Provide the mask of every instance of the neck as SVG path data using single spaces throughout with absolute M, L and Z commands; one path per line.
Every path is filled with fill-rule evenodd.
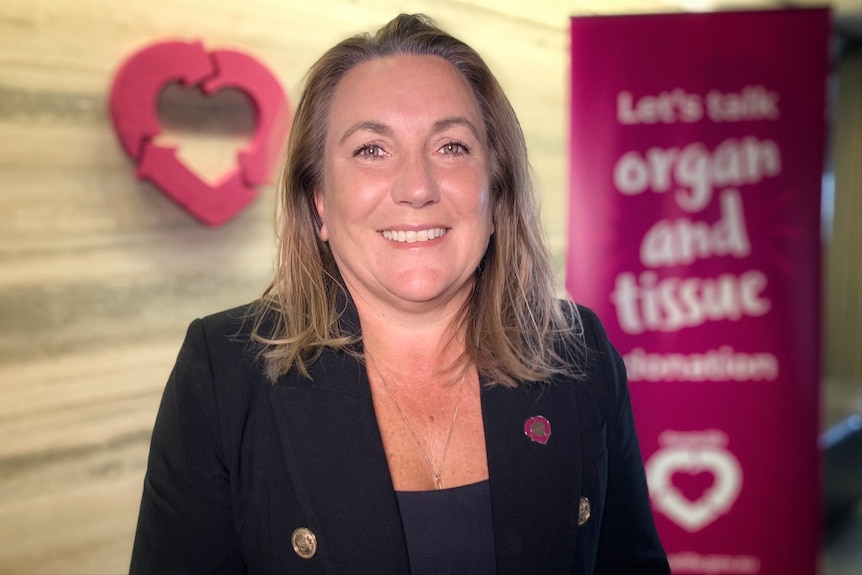
M 457 291 L 426 301 L 408 301 L 374 293 L 351 281 L 349 277 L 343 278 L 344 285 L 355 306 L 364 330 L 380 325 L 387 330 L 396 330 L 407 335 L 413 333 L 425 335 L 429 332 L 445 332 L 458 323 L 473 288 L 472 281 L 461 286 Z
M 417 381 L 445 381 L 453 378 L 463 368 L 464 337 L 463 328 L 458 325 L 456 316 L 442 318 L 437 321 L 405 323 L 391 322 L 388 317 L 371 312 L 357 305 L 361 325 L 363 344 L 367 353 L 372 355 L 380 365 Z

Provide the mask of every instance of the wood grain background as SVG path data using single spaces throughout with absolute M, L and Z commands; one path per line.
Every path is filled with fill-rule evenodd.
M 305 70 L 325 49 L 348 34 L 373 30 L 402 10 L 426 12 L 485 56 L 511 98 L 524 127 L 543 205 L 544 223 L 559 274 L 563 272 L 565 226 L 568 16 L 573 14 L 668 9 L 668 2 L 460 1 L 316 0 L 308 3 L 283 0 L 132 0 L 3 0 L 0 4 L 0 573 L 65 574 L 121 573 L 127 569 L 151 430 L 160 395 L 190 319 L 252 300 L 267 286 L 272 269 L 274 189 L 266 186 L 255 203 L 227 225 L 213 230 L 200 225 L 152 186 L 133 179 L 134 167 L 118 145 L 107 110 L 107 95 L 114 72 L 125 57 L 147 43 L 168 38 L 202 39 L 208 48 L 229 47 L 250 52 L 271 67 L 295 103 Z M 248 140 L 252 111 L 244 97 L 227 94 L 216 102 L 201 102 L 183 91 L 166 94 L 160 110 L 172 141 L 179 142 L 189 163 L 210 179 L 230 166 L 237 146 Z M 839 249 L 833 267 L 845 269 L 856 281 L 837 280 L 829 329 L 842 334 L 832 356 L 830 366 L 854 409 L 860 343 L 859 224 L 860 164 L 848 162 L 837 191 L 849 209 L 835 233 L 856 234 L 850 247 Z M 841 114 L 852 119 L 843 138 L 860 148 L 859 100 Z M 182 111 L 188 106 L 205 108 L 199 119 Z

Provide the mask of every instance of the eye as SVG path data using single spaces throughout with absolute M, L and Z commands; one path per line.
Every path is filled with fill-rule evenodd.
M 374 144 L 365 144 L 356 149 L 353 154 L 354 157 L 358 157 L 375 160 L 386 156 L 386 153 L 381 146 Z
M 452 141 L 443 145 L 439 150 L 439 152 L 446 156 L 459 156 L 469 154 L 470 150 L 465 144 L 459 141 Z

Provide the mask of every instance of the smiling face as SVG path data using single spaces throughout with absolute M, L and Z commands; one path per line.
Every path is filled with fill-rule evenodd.
M 355 66 L 340 80 L 331 104 L 326 136 L 322 190 L 315 192 L 316 205 L 322 224 L 319 237 L 328 243 L 349 291 L 358 304 L 382 310 L 419 311 L 438 308 L 457 310 L 469 295 L 476 269 L 487 248 L 493 230 L 488 171 L 488 154 L 483 119 L 469 85 L 451 63 L 434 56 L 403 55 L 371 60 Z

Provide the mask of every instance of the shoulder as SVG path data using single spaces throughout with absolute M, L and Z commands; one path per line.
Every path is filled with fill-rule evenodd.
M 174 375 L 179 387 L 202 390 L 208 387 L 217 397 L 222 396 L 234 397 L 246 393 L 250 387 L 266 381 L 261 360 L 251 337 L 252 327 L 255 322 L 255 304 L 248 304 L 195 319 L 189 325 L 174 368 Z
M 616 353 L 599 318 L 591 308 L 565 300 L 561 300 L 561 305 L 569 327 L 569 339 L 574 341 L 576 345 L 581 346 L 581 351 L 585 356 L 588 364 L 598 359 L 606 359 Z
M 599 344 L 607 339 L 604 329 L 600 320 L 592 309 L 584 305 L 573 302 L 570 300 L 560 300 L 560 304 L 563 314 L 571 329 L 577 336 L 580 341 L 588 345 L 593 345 Z
M 261 317 L 260 306 L 254 302 L 248 304 L 210 314 L 194 320 L 190 324 L 187 331 L 185 345 L 194 344 L 205 347 L 209 355 L 213 356 L 214 360 L 225 356 L 234 363 L 237 359 L 250 360 L 257 356 L 258 349 L 253 340 L 252 333 L 258 323 L 266 321 L 266 316 Z
M 626 370 L 623 360 L 608 337 L 602 322 L 595 312 L 588 307 L 570 303 L 567 313 L 573 317 L 572 325 L 582 346 L 579 351 L 578 364 L 582 370 L 582 376 L 578 383 L 581 399 L 591 398 L 587 402 L 593 404 L 606 420 L 614 418 L 616 413 L 628 397 Z
M 601 321 L 591 308 L 568 300 L 560 300 L 560 305 L 565 319 L 567 332 L 562 340 L 564 344 L 563 355 L 576 366 L 581 373 L 591 367 L 595 368 L 597 360 L 607 359 L 615 353 Z
M 257 307 L 254 302 L 204 316 L 192 322 L 193 326 L 197 321 L 208 336 L 221 337 L 231 340 L 236 340 L 238 336 L 248 339 L 255 320 Z

